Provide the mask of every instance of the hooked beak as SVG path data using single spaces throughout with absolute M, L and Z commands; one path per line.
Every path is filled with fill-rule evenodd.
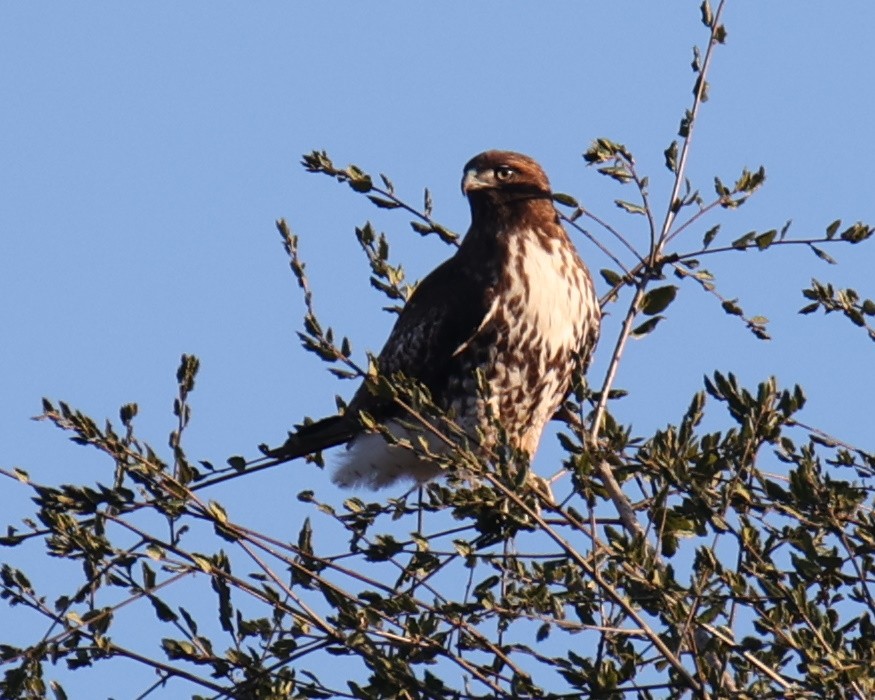
M 461 187 L 463 194 L 467 195 L 474 190 L 481 189 L 489 186 L 489 184 L 481 179 L 479 178 L 477 170 L 471 169 L 465 172 L 462 180 Z

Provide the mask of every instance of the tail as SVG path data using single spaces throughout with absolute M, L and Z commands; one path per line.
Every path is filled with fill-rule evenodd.
M 263 450 L 266 456 L 272 458 L 271 464 L 277 464 L 318 452 L 325 449 L 347 442 L 362 429 L 347 416 L 335 415 L 308 424 L 300 425 L 294 433 L 290 433 L 286 442 L 280 447 Z

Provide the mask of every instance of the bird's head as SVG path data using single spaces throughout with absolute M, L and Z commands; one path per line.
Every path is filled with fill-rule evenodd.
M 509 226 L 553 220 L 555 216 L 550 185 L 547 176 L 538 163 L 528 156 L 510 151 L 490 150 L 475 156 L 465 165 L 462 183 L 462 190 L 469 200 L 472 214 L 472 224 L 476 227 L 492 231 L 505 229 Z
M 477 155 L 465 165 L 462 183 L 462 192 L 471 199 L 483 195 L 503 199 L 515 199 L 528 197 L 543 198 L 551 196 L 550 184 L 544 171 L 533 159 L 525 155 L 510 151 L 490 150 Z

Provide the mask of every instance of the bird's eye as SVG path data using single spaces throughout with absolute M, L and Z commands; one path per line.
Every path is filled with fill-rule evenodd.
M 506 166 L 500 166 L 494 169 L 495 176 L 497 180 L 502 182 L 507 181 L 513 176 L 514 172 L 510 167 Z

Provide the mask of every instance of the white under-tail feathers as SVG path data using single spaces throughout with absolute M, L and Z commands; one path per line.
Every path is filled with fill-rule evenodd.
M 442 471 L 438 460 L 427 455 L 444 455 L 450 450 L 447 443 L 429 430 L 412 430 L 394 419 L 386 422 L 385 427 L 396 440 L 409 442 L 413 448 L 398 444 L 391 444 L 379 433 L 361 433 L 348 443 L 347 450 L 341 457 L 332 478 L 335 484 L 342 487 L 361 486 L 372 489 L 378 489 L 405 479 L 421 484 L 438 476 Z M 425 441 L 425 450 L 418 445 L 419 438 Z

